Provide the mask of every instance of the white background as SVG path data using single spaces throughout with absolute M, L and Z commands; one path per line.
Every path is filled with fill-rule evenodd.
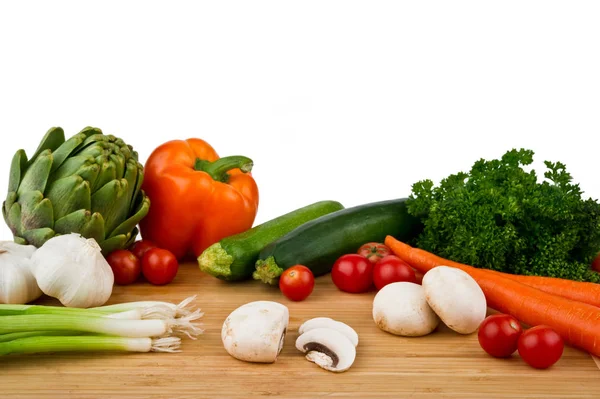
M 256 224 L 319 199 L 335 199 L 347 206 L 409 195 L 412 183 L 425 178 L 438 179 L 469 167 L 479 158 L 498 157 L 511 148 L 524 147 L 536 151 L 536 168 L 543 173 L 542 160 L 563 161 L 588 196 L 600 198 L 598 142 L 600 123 L 600 4 L 596 1 L 443 1 L 439 2 L 327 1 L 162 1 L 12 1 L 2 1 L 0 11 L 0 197 L 5 197 L 11 156 L 21 147 L 31 156 L 48 127 L 61 125 L 70 136 L 89 124 L 120 137 L 136 148 L 143 163 L 155 147 L 168 140 L 200 137 L 211 143 L 222 156 L 240 154 L 253 158 L 261 196 Z M 10 232 L 2 222 L 0 239 L 11 239 Z

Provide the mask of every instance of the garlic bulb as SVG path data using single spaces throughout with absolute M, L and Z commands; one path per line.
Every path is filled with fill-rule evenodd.
M 94 239 L 87 239 L 76 233 L 56 236 L 45 242 L 34 254 L 31 259 L 33 264 L 33 273 L 41 290 L 47 295 L 59 299 L 64 306 L 69 307 L 85 308 L 103 306 L 111 296 L 114 282 L 114 276 L 110 266 L 101 253 L 101 249 Z
M 36 250 L 35 246 L 29 245 L 22 245 L 9 241 L 2 241 L 0 244 L 0 303 L 9 304 L 26 304 L 39 298 L 42 294 L 31 271 L 31 257 Z

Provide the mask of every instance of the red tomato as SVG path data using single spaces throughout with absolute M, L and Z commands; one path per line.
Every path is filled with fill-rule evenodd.
M 312 293 L 314 286 L 314 276 L 311 270 L 305 266 L 301 265 L 295 265 L 284 271 L 280 277 L 279 282 L 279 287 L 282 293 L 289 299 L 293 301 L 301 301 L 307 298 Z
M 509 357 L 518 349 L 518 342 L 523 330 L 521 325 L 517 319 L 510 315 L 506 314 L 495 314 L 486 318 L 481 324 L 478 331 L 478 339 L 481 347 L 485 352 L 494 357 L 503 358 Z
M 331 272 L 333 283 L 342 291 L 353 293 L 360 293 L 368 291 L 372 287 L 373 281 L 373 264 L 364 256 L 356 254 L 348 254 L 340 257 L 334 264 Z
M 143 240 L 135 242 L 130 248 L 130 251 L 139 259 L 141 260 L 146 252 L 150 249 L 155 248 L 156 248 L 156 245 L 152 242 L 148 240 Z
M 417 283 L 415 272 L 408 264 L 395 255 L 388 255 L 380 260 L 374 265 L 373 276 L 373 280 L 375 287 L 379 290 L 388 284 L 395 282 L 408 282 Z
M 547 326 L 540 325 L 529 329 L 522 333 L 518 342 L 518 348 L 519 354 L 526 363 L 535 368 L 542 369 L 548 368 L 556 363 L 562 356 L 564 348 L 564 344 L 563 340 L 559 334 L 551 328 Z
M 142 259 L 142 272 L 145 278 L 151 283 L 155 285 L 162 285 L 170 283 L 175 277 L 178 271 L 178 262 L 173 253 L 167 250 L 158 248 L 154 248 L 147 251 Z
M 117 285 L 126 285 L 131 284 L 137 280 L 141 273 L 141 266 L 138 258 L 128 250 L 116 250 L 108 255 L 106 259 L 112 270 L 114 275 L 114 280 Z
M 381 259 L 387 256 L 392 254 L 390 248 L 385 245 L 381 243 L 373 242 L 363 244 L 356 253 L 365 257 L 370 261 L 375 264 Z
M 592 264 L 592 269 L 598 272 L 600 272 L 600 252 L 593 261 Z

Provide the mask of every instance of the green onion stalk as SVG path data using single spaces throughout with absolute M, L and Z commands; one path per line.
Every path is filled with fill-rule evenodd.
M 29 354 L 33 353 L 77 351 L 77 352 L 98 351 L 141 352 L 179 352 L 181 339 L 177 337 L 155 338 L 132 338 L 113 336 L 40 336 L 34 337 L 21 338 L 10 341 L 0 343 L 0 355 L 19 354 Z

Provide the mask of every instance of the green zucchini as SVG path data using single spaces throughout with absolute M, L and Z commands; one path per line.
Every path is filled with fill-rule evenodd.
M 314 203 L 298 209 L 261 224 L 239 234 L 222 239 L 205 250 L 198 258 L 200 270 L 206 273 L 225 281 L 236 281 L 250 279 L 255 268 L 255 263 L 261 250 L 267 245 L 307 222 L 327 214 L 344 209 L 342 203 L 327 200 Z
M 390 235 L 400 240 L 409 240 L 415 237 L 422 229 L 420 221 L 408 213 L 406 206 L 406 198 L 397 199 L 370 203 L 342 210 L 320 217 L 301 226 L 279 239 L 268 245 L 260 252 L 253 278 L 269 284 L 276 284 L 280 275 L 285 269 L 298 264 L 308 267 L 316 277 L 330 272 L 336 260 L 343 255 L 356 252 L 360 246 L 368 242 L 383 242 L 386 236 Z

